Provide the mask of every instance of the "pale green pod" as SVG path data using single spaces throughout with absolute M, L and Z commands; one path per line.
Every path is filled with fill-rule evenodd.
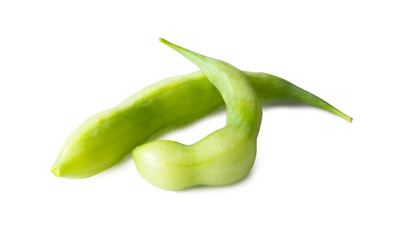
M 118 162 L 135 148 L 143 143 L 156 133 L 165 129 L 193 121 L 216 109 L 224 103 L 220 94 L 201 71 L 165 79 L 151 85 L 135 94 L 117 106 L 113 108 L 97 114 L 84 121 L 68 138 L 64 144 L 51 170 L 57 176 L 71 178 L 84 178 L 92 176 L 112 166 Z M 243 72 L 250 80 L 261 102 L 287 101 L 307 104 L 333 113 L 349 121 L 353 120 L 320 98 L 281 78 L 269 74 L 249 72 Z
M 197 185 L 224 185 L 234 183 L 245 177 L 249 172 L 255 160 L 256 154 L 256 142 L 261 122 L 262 113 L 260 103 L 252 86 L 247 77 L 238 69 L 223 61 L 207 57 L 170 43 L 161 38 L 160 41 L 177 51 L 199 67 L 213 85 L 217 88 L 225 102 L 227 115 L 226 126 L 212 133 L 198 142 L 191 145 L 186 145 L 173 141 L 161 140 L 148 143 L 138 147 L 132 153 L 136 167 L 141 176 L 155 186 L 168 190 L 178 190 L 187 188 Z

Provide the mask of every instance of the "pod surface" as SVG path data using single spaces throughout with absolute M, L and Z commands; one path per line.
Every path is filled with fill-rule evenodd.
M 153 84 L 143 89 L 113 108 L 97 114 L 84 121 L 68 138 L 64 144 L 51 170 L 57 176 L 71 178 L 84 178 L 92 176 L 112 166 L 118 162 L 135 148 L 143 143 L 157 132 L 172 127 L 191 122 L 209 113 L 224 104 L 221 95 L 201 71 L 189 74 L 168 78 Z M 312 94 L 281 78 L 269 74 L 249 72 L 243 72 L 249 79 L 261 102 L 282 101 L 298 102 L 316 107 L 333 113 L 349 121 L 350 118 L 323 100 Z

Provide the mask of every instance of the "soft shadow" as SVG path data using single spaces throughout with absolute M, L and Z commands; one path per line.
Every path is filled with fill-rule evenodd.
M 254 166 L 250 171 L 244 178 L 237 182 L 226 185 L 217 186 L 199 185 L 195 186 L 185 189 L 177 191 L 175 192 L 180 193 L 185 193 L 197 191 L 206 190 L 210 191 L 213 190 L 223 189 L 227 189 L 239 186 L 246 183 L 251 177 L 254 173 Z
M 123 167 L 124 167 L 130 163 L 131 160 L 133 163 L 132 156 L 131 152 L 125 156 L 118 162 L 116 163 L 112 166 L 98 173 L 93 176 L 89 177 L 107 177 L 107 174 L 114 174 L 111 172 L 115 171 L 116 173 L 117 169 L 119 169 Z
M 110 168 L 116 168 L 121 167 L 125 165 L 130 161 L 132 161 L 132 155 L 130 151 L 126 156 L 125 156 L 117 163 L 112 167 Z
M 187 127 L 193 124 L 205 121 L 207 119 L 216 116 L 218 116 L 225 113 L 225 106 L 222 106 L 209 113 L 204 116 L 200 117 L 199 118 L 186 123 L 181 124 L 176 126 L 171 126 L 163 129 L 154 134 L 150 137 L 143 143 L 145 143 L 153 141 L 162 137 L 169 132 L 176 130 L 179 130 Z

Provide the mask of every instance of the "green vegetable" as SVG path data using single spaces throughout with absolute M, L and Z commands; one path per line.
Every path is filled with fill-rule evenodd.
M 135 94 L 114 108 L 96 114 L 85 121 L 70 135 L 64 144 L 51 170 L 54 175 L 69 178 L 84 178 L 92 176 L 114 165 L 134 149 L 156 133 L 164 129 L 193 121 L 209 113 L 224 104 L 221 95 L 201 71 L 169 78 L 151 85 Z M 349 121 L 352 119 L 321 99 L 283 79 L 266 73 L 260 73 L 244 72 L 252 84 L 258 96 L 262 102 L 277 101 L 286 101 L 297 102 L 317 107 L 335 114 Z
M 139 146 L 132 153 L 138 172 L 149 182 L 158 187 L 168 190 L 179 190 L 198 185 L 226 185 L 238 181 L 247 175 L 253 165 L 256 155 L 256 142 L 261 122 L 261 107 L 255 92 L 248 79 L 242 72 L 225 62 L 204 56 L 173 44 L 161 38 L 160 41 L 172 48 L 198 66 L 218 90 L 222 96 L 226 105 L 227 113 L 226 126 L 212 133 L 196 143 L 189 145 L 167 140 L 159 140 Z

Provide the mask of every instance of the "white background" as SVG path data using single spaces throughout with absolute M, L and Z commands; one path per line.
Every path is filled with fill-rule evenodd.
M 396 39 L 395 28 L 396 19 L 394 1 L 190 1 L 39 1 L 2 0 L 0 4 L 0 102 L 1 106 L 0 143 L 0 239 L 318 239 L 396 239 L 396 176 L 394 96 L 395 88 Z M 161 79 L 198 70 L 194 65 L 158 41 L 158 36 L 209 56 L 222 59 L 243 70 L 267 72 L 284 78 L 326 100 L 355 119 L 352 124 L 324 111 L 305 106 L 275 105 L 264 104 L 262 126 L 258 141 L 258 154 L 254 168 L 246 179 L 232 186 L 220 187 L 202 187 L 176 192 L 164 191 L 149 184 L 138 174 L 131 157 L 107 171 L 87 179 L 73 180 L 53 177 L 50 168 L 67 136 L 84 120 L 95 113 L 114 106 L 144 87 Z M 222 109 L 186 127 L 162 135 L 158 137 L 191 144 L 224 125 L 226 112 Z

